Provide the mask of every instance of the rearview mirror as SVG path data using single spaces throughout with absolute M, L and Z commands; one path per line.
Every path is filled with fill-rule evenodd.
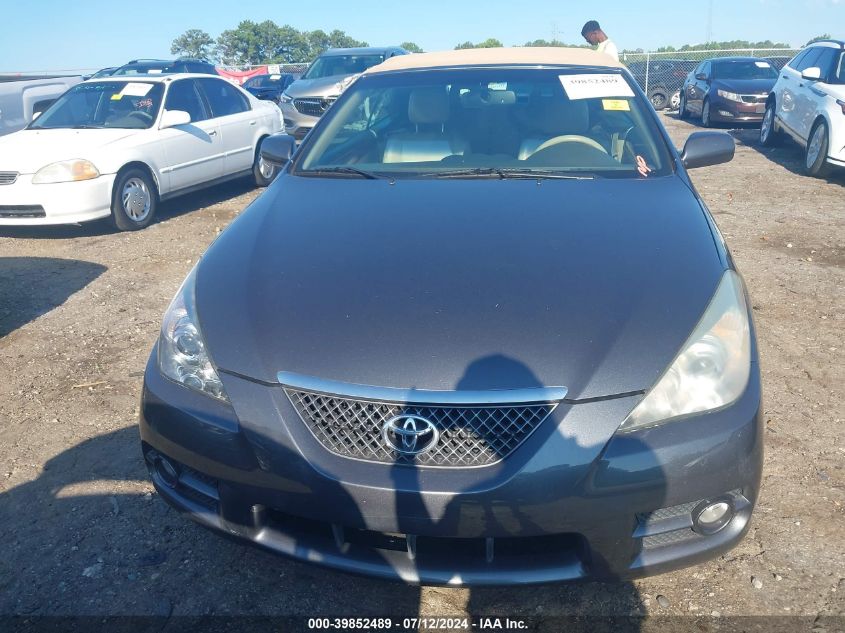
M 818 67 L 810 67 L 802 70 L 802 77 L 803 79 L 815 81 L 820 79 L 821 75 L 821 69 Z
M 191 118 L 188 112 L 179 110 L 165 110 L 161 118 L 160 129 L 170 128 L 191 123 Z
M 287 164 L 293 154 L 296 142 L 293 136 L 282 133 L 278 133 L 267 137 L 262 141 L 260 148 L 260 156 L 264 161 L 277 167 L 281 167 Z
M 704 131 L 692 133 L 688 138 L 680 155 L 685 168 L 689 169 L 729 162 L 734 157 L 735 149 L 734 138 L 725 132 Z

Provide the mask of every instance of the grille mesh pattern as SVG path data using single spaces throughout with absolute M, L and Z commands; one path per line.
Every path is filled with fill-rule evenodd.
M 294 107 L 301 113 L 310 116 L 317 117 L 321 116 L 335 100 L 335 98 L 300 98 L 298 99 L 294 99 Z
M 291 402 L 311 432 L 326 449 L 341 456 L 383 463 L 425 466 L 456 467 L 486 466 L 500 461 L 520 445 L 555 408 L 556 404 L 529 404 L 486 406 L 442 406 L 368 401 L 321 394 L 288 388 L 286 392 Z M 404 455 L 395 450 L 384 441 L 382 434 L 384 424 L 396 415 L 412 415 L 426 418 L 438 429 L 440 436 L 437 445 L 427 452 L 411 456 Z
M 690 540 L 694 540 L 702 537 L 691 529 L 681 529 L 645 537 L 642 540 L 642 545 L 644 549 L 650 549 L 674 544 Z

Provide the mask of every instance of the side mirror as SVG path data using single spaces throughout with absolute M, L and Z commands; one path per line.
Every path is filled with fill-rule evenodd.
M 802 78 L 806 80 L 816 81 L 821 78 L 821 69 L 818 67 L 810 67 L 802 70 Z
M 262 141 L 259 152 L 261 159 L 268 163 L 277 167 L 284 167 L 293 155 L 296 143 L 294 137 L 283 133 L 278 133 L 267 137 Z
M 689 169 L 725 163 L 733 159 L 735 151 L 735 143 L 733 137 L 724 132 L 704 131 L 692 133 L 688 138 L 681 153 L 681 159 L 685 168 Z
M 161 118 L 160 129 L 169 128 L 188 124 L 192 121 L 189 112 L 179 110 L 165 110 Z
M 695 79 L 701 81 L 707 81 L 709 76 L 705 73 L 698 73 L 695 75 Z

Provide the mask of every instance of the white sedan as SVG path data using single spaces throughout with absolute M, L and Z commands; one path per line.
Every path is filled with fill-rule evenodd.
M 263 138 L 281 130 L 278 109 L 271 103 L 261 101 L 221 78 L 195 74 L 107 78 L 80 83 L 69 90 L 25 129 L 0 139 L 0 225 L 37 225 L 76 223 L 110 216 L 117 229 L 136 230 L 151 224 L 158 201 L 231 178 L 252 175 L 259 186 L 267 185 L 274 175 L 272 167 L 261 160 L 258 149 Z

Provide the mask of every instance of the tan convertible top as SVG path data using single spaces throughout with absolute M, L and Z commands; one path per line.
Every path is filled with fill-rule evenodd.
M 365 71 L 366 74 L 412 69 L 461 66 L 502 65 L 567 65 L 624 68 L 622 64 L 606 54 L 583 48 L 545 47 L 516 47 L 506 48 L 469 49 L 395 56 L 378 65 L 372 67 Z

